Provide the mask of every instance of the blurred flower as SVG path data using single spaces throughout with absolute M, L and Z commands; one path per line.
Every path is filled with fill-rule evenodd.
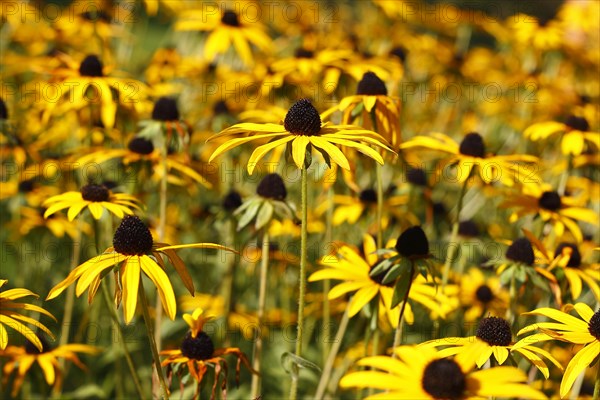
M 371 388 L 385 390 L 386 393 L 371 395 L 365 399 L 464 399 L 494 397 L 525 397 L 531 399 L 547 399 L 543 393 L 530 387 L 527 382 L 527 375 L 516 367 L 496 367 L 483 370 L 472 371 L 474 366 L 473 358 L 466 354 L 459 354 L 453 359 L 448 359 L 435 349 L 415 346 L 400 346 L 393 350 L 399 359 L 386 356 L 367 357 L 358 361 L 357 365 L 377 369 L 367 371 L 351 372 L 345 375 L 340 382 L 341 388 Z
M 499 316 L 504 315 L 508 306 L 509 297 L 507 292 L 502 287 L 497 277 L 486 277 L 482 272 L 480 268 L 473 267 L 460 277 L 460 288 L 459 295 L 462 306 L 466 308 L 464 315 L 465 321 L 470 322 L 474 321 L 488 314 L 495 316 Z
M 14 302 L 14 300 L 29 296 L 39 297 L 35 293 L 23 288 L 15 288 L 0 292 L 0 349 L 5 349 L 8 343 L 8 335 L 5 326 L 12 328 L 21 334 L 33 344 L 38 350 L 42 351 L 42 343 L 38 338 L 33 330 L 28 327 L 23 322 L 34 326 L 42 330 L 52 337 L 52 333 L 43 324 L 32 318 L 20 314 L 17 310 L 27 310 L 37 312 L 48 316 L 55 320 L 54 316 L 44 309 L 32 304 Z M 6 284 L 7 280 L 0 279 L 0 288 Z
M 113 247 L 106 249 L 104 253 L 89 260 L 77 267 L 61 282 L 54 287 L 48 295 L 46 300 L 53 299 L 62 293 L 66 288 L 77 280 L 76 295 L 80 296 L 88 287 L 88 302 L 91 302 L 102 280 L 106 275 L 105 270 L 110 269 L 114 270 L 116 284 L 115 299 L 118 307 L 124 297 L 123 309 L 126 323 L 130 322 L 134 315 L 136 309 L 141 272 L 147 275 L 157 288 L 162 305 L 169 317 L 174 320 L 176 312 L 176 302 L 172 286 L 168 277 L 164 270 L 164 262 L 162 255 L 166 256 L 171 262 L 189 292 L 194 294 L 194 285 L 185 265 L 174 250 L 184 248 L 200 248 L 230 250 L 226 247 L 217 244 L 207 243 L 198 243 L 183 245 L 170 245 L 163 243 L 154 243 L 148 227 L 137 217 L 128 215 L 122 220 L 113 237 Z M 117 263 L 119 267 L 113 268 Z
M 596 149 L 600 148 L 600 133 L 590 131 L 590 126 L 585 118 L 572 115 L 567 118 L 566 123 L 552 122 L 545 122 L 537 123 L 531 126 L 524 131 L 524 136 L 533 141 L 544 140 L 551 136 L 559 134 L 561 137 L 561 149 L 563 154 L 577 156 L 581 155 L 584 151 L 586 146 L 594 145 Z
M 525 337 L 514 345 L 515 349 L 525 348 L 534 343 L 553 339 L 566 342 L 585 345 L 570 361 L 563 375 L 560 388 L 560 397 L 564 398 L 581 372 L 587 368 L 600 353 L 600 310 L 594 312 L 586 303 L 579 303 L 564 307 L 564 312 L 550 308 L 540 308 L 524 314 L 527 315 L 536 315 L 548 317 L 556 322 L 543 322 L 530 325 L 520 330 L 517 335 L 538 330 L 542 332 Z M 579 314 L 580 318 L 574 317 L 568 313 L 574 309 Z

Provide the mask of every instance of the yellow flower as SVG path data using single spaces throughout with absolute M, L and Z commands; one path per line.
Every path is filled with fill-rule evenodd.
M 82 187 L 80 192 L 71 191 L 48 198 L 42 205 L 48 207 L 44 214 L 44 218 L 47 218 L 58 211 L 68 208 L 67 216 L 69 221 L 73 221 L 76 216 L 87 207 L 94 219 L 99 220 L 102 216 L 105 209 L 112 213 L 118 217 L 123 218 L 125 214 L 130 215 L 134 214 L 131 208 L 140 209 L 138 205 L 139 201 L 133 196 L 121 193 L 113 193 L 104 185 L 89 184 Z
M 70 344 L 62 345 L 52 349 L 45 339 L 41 336 L 34 335 L 42 344 L 42 348 L 35 348 L 29 340 L 23 347 L 9 346 L 4 350 L 0 352 L 0 357 L 7 357 L 8 359 L 4 365 L 3 370 L 3 374 L 6 378 L 16 370 L 17 372 L 13 385 L 11 396 L 17 396 L 26 376 L 33 364 L 37 362 L 42 371 L 46 382 L 49 386 L 60 385 L 62 380 L 62 373 L 59 359 L 69 360 L 79 367 L 85 370 L 85 367 L 77 357 L 77 353 L 96 354 L 102 350 L 96 347 L 82 344 Z
M 36 335 L 35 332 L 22 322 L 32 325 L 52 336 L 52 333 L 43 324 L 32 318 L 20 314 L 17 310 L 27 310 L 37 312 L 48 316 L 55 320 L 54 316 L 42 308 L 28 303 L 15 303 L 14 300 L 29 296 L 39 297 L 35 293 L 23 288 L 16 288 L 0 292 L 0 349 L 5 349 L 8 343 L 8 335 L 5 326 L 10 327 L 20 333 L 41 351 L 43 345 Z M 6 284 L 7 280 L 0 279 L 0 288 Z
M 21 207 L 21 218 L 15 226 L 14 231 L 20 233 L 23 237 L 36 228 L 47 228 L 56 238 L 61 238 L 67 235 L 72 239 L 76 239 L 79 238 L 79 229 L 86 234 L 90 234 L 92 230 L 90 225 L 82 221 L 80 228 L 77 224 L 58 214 L 54 214 L 46 219 L 43 216 L 45 210 L 41 210 L 28 207 Z
M 368 371 L 350 372 L 339 381 L 342 388 L 372 388 L 387 391 L 369 396 L 365 399 L 476 399 L 492 397 L 516 397 L 532 399 L 547 399 L 544 394 L 528 386 L 526 374 L 517 368 L 511 367 L 496 367 L 483 370 L 473 371 L 474 361 L 468 354 L 459 354 L 453 359 L 448 359 L 432 348 L 412 346 L 401 346 L 394 349 L 398 359 L 386 356 L 367 357 L 360 360 L 357 365 L 377 369 Z
M 384 82 L 374 72 L 366 72 L 358 84 L 356 95 L 344 97 L 338 105 L 323 113 L 322 117 L 326 118 L 334 112 L 338 110 L 342 112 L 342 124 L 347 124 L 354 123 L 360 114 L 361 125 L 366 129 L 375 131 L 382 135 L 391 145 L 391 149 L 398 150 L 401 141 L 400 118 L 400 99 L 388 95 L 388 92 Z
M 465 321 L 470 322 L 478 319 L 490 313 L 494 316 L 499 316 L 504 315 L 508 306 L 509 297 L 507 292 L 502 288 L 499 280 L 495 277 L 485 277 L 480 268 L 475 267 L 468 270 L 466 274 L 462 275 L 460 279 L 460 290 L 459 295 L 461 304 L 468 309 L 463 313 Z
M 522 194 L 513 194 L 499 206 L 504 208 L 519 207 L 519 209 L 512 214 L 509 220 L 512 223 L 523 216 L 534 213 L 539 214 L 543 221 L 548 222 L 553 225 L 554 232 L 558 239 L 562 237 L 566 227 L 579 243 L 583 240 L 583 236 L 579 227 L 575 220 L 586 222 L 591 224 L 598 225 L 599 221 L 598 214 L 593 210 L 578 206 L 577 200 L 566 196 L 562 196 L 552 189 L 550 185 L 542 183 L 535 185 L 524 185 L 522 189 Z
M 163 307 L 170 318 L 174 319 L 176 312 L 176 302 L 172 286 L 168 277 L 164 270 L 163 254 L 169 259 L 189 292 L 194 294 L 194 285 L 185 265 L 174 250 L 182 248 L 202 248 L 228 250 L 233 251 L 221 245 L 209 243 L 199 243 L 184 245 L 170 245 L 163 243 L 154 243 L 150 232 L 146 225 L 137 217 L 128 215 L 122 220 L 113 237 L 113 247 L 106 249 L 104 253 L 89 260 L 77 267 L 61 282 L 54 287 L 48 295 L 46 300 L 53 299 L 62 293 L 66 288 L 77 280 L 76 295 L 80 296 L 88 287 L 88 303 L 92 301 L 101 282 L 106 270 L 118 264 L 114 270 L 116 283 L 115 298 L 118 306 L 124 298 L 123 309 L 126 323 L 130 322 L 134 315 L 137 305 L 138 289 L 142 272 L 147 275 L 157 288 Z
M 265 31 L 265 27 L 260 23 L 255 21 L 246 23 L 234 10 L 225 10 L 221 13 L 208 13 L 204 9 L 184 10 L 180 13 L 183 17 L 175 24 L 175 29 L 181 31 L 197 30 L 202 31 L 210 31 L 204 45 L 204 56 L 209 60 L 214 61 L 217 56 L 225 54 L 232 45 L 242 61 L 247 65 L 253 64 L 253 57 L 251 45 L 256 46 L 261 52 L 270 52 L 272 45 L 272 41 Z
M 536 179 L 519 170 L 519 163 L 537 163 L 538 159 L 534 156 L 524 155 L 507 155 L 491 156 L 486 154 L 485 144 L 482 137 L 477 133 L 468 133 L 459 144 L 452 139 L 442 133 L 433 133 L 428 136 L 418 136 L 404 143 L 400 147 L 407 155 L 412 149 L 421 148 L 450 154 L 438 164 L 437 174 L 445 173 L 444 168 L 448 166 L 457 165 L 456 181 L 461 183 L 468 179 L 476 167 L 482 180 L 486 183 L 497 181 L 511 187 L 515 181 L 524 181 L 525 184 Z
M 449 346 L 439 352 L 446 356 L 458 354 L 466 354 L 471 359 L 475 360 L 476 365 L 480 368 L 493 356 L 499 365 L 503 365 L 513 351 L 520 354 L 528 360 L 541 371 L 546 379 L 549 377 L 549 369 L 542 357 L 547 359 L 562 370 L 560 363 L 547 351 L 534 346 L 527 345 L 516 347 L 512 340 L 512 334 L 510 326 L 507 321 L 499 317 L 486 317 L 480 320 L 475 336 L 465 337 L 451 337 L 429 341 L 422 344 L 418 347 L 432 347 Z
M 364 258 L 348 245 L 340 245 L 336 255 L 323 257 L 318 263 L 324 268 L 312 274 L 307 280 L 311 282 L 328 279 L 340 280 L 344 282 L 333 287 L 329 293 L 329 299 L 335 299 L 351 292 L 355 292 L 349 304 L 348 314 L 351 318 L 364 308 L 374 298 L 378 297 L 379 310 L 380 314 L 386 315 L 390 324 L 395 328 L 398 324 L 402 302 L 395 307 L 391 307 L 394 289 L 394 282 L 387 284 L 382 283 L 385 273 L 374 277 L 370 275 L 370 271 L 379 261 L 376 251 L 376 244 L 372 236 L 365 234 L 363 238 Z M 451 302 L 422 276 L 418 275 L 411 286 L 408 299 L 419 303 L 432 312 L 444 317 Z M 407 302 L 405 313 L 406 321 L 411 325 L 414 321 L 414 316 L 411 305 Z M 388 243 L 388 247 L 393 247 L 393 241 Z
M 184 314 L 183 318 L 190 328 L 183 340 L 180 349 L 161 351 L 161 355 L 168 357 L 160 363 L 163 366 L 171 366 L 186 365 L 191 375 L 198 384 L 198 388 L 209 366 L 215 368 L 215 379 L 211 391 L 214 398 L 221 373 L 223 373 L 223 377 L 227 382 L 227 360 L 221 356 L 233 354 L 239 359 L 236 365 L 236 380 L 239 380 L 239 375 L 242 362 L 253 373 L 257 373 L 252 368 L 245 354 L 238 348 L 222 348 L 216 349 L 211 338 L 202 330 L 205 323 L 215 317 L 204 317 L 202 308 L 196 308 L 192 314 Z M 226 382 L 222 384 L 222 390 L 225 391 Z
M 585 370 L 600 353 L 600 310 L 594 312 L 586 303 L 576 303 L 578 304 L 565 306 L 564 311 L 548 308 L 540 308 L 524 314 L 546 316 L 556 322 L 543 322 L 530 325 L 520 330 L 517 335 L 537 330 L 542 332 L 525 337 L 515 344 L 514 348 L 522 348 L 537 342 L 555 339 L 566 342 L 585 345 L 570 361 L 564 373 L 560 388 L 560 397 L 564 398 L 581 372 Z M 578 313 L 581 319 L 568 314 L 573 308 Z
M 340 225 L 345 222 L 352 225 L 356 223 L 365 212 L 370 212 L 374 213 L 377 203 L 377 192 L 373 189 L 370 188 L 359 191 L 358 196 L 342 195 L 334 195 L 333 202 L 335 206 L 335 210 L 333 214 L 332 221 L 334 226 Z M 401 221 L 409 220 L 411 225 L 420 223 L 412 213 L 405 211 L 399 207 L 408 203 L 408 196 L 404 195 L 385 195 L 388 193 L 384 193 L 383 207 L 392 215 L 388 216 L 383 215 L 382 228 L 388 227 L 390 217 L 394 217 Z M 323 203 L 324 206 L 329 204 Z M 321 206 L 319 209 L 325 208 Z
M 585 118 L 571 115 L 567 119 L 565 123 L 561 123 L 552 121 L 536 123 L 528 128 L 524 131 L 524 136 L 534 141 L 543 140 L 549 137 L 557 134 L 561 136 L 561 150 L 564 155 L 569 155 L 578 156 L 582 154 L 586 146 L 594 145 L 596 149 L 600 148 L 600 133 L 590 131 L 590 126 Z
M 384 139 L 374 132 L 350 125 L 331 125 L 327 123 L 322 125 L 320 116 L 312 104 L 306 98 L 296 102 L 289 110 L 282 124 L 266 124 L 244 123 L 238 124 L 226 129 L 212 138 L 240 134 L 250 134 L 246 137 L 230 139 L 218 147 L 210 157 L 209 162 L 221 154 L 242 144 L 255 140 L 262 140 L 269 139 L 269 142 L 256 148 L 249 159 L 247 166 L 249 174 L 253 173 L 256 165 L 268 152 L 281 146 L 287 145 L 296 166 L 300 169 L 305 165 L 307 150 L 309 155 L 311 147 L 317 148 L 329 163 L 333 162 L 346 170 L 350 169 L 348 159 L 336 145 L 341 145 L 354 148 L 383 165 L 384 161 L 380 154 L 369 146 L 373 145 L 391 151 Z

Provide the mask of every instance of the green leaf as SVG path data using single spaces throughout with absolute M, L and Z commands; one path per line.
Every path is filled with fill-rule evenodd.
M 316 148 L 323 157 L 329 169 L 330 168 L 331 170 L 331 161 L 328 153 L 323 150 L 319 148 Z
M 257 230 L 260 229 L 270 222 L 274 210 L 273 206 L 269 201 L 265 201 L 259 212 L 258 212 L 255 224 L 255 227 Z
M 364 103 L 362 102 L 360 102 L 352 111 L 351 113 L 352 119 L 356 118 L 360 113 L 362 113 L 364 107 Z
M 396 283 L 394 290 L 392 301 L 391 308 L 395 307 L 403 301 L 407 294 L 410 288 L 413 277 L 411 271 L 407 271 L 405 270 L 399 278 Z
M 312 145 L 308 144 L 306 148 L 306 151 L 304 163 L 305 168 L 308 169 L 312 163 Z
M 380 274 L 387 270 L 392 264 L 392 263 L 391 259 L 387 259 L 382 261 L 378 264 L 372 268 L 369 274 L 371 276 L 375 276 Z
M 387 284 L 396 280 L 402 273 L 402 268 L 400 264 L 396 264 L 390 268 L 384 277 L 383 276 L 382 282 L 383 284 Z
M 296 365 L 300 368 L 305 368 L 313 371 L 318 374 L 321 374 L 321 369 L 314 363 L 307 360 L 288 351 L 281 354 L 281 362 L 282 366 L 286 373 L 291 374 L 291 368 L 288 368 L 292 365 Z
M 260 207 L 263 203 L 263 200 L 259 199 L 255 199 L 252 204 L 248 207 L 240 219 L 238 223 L 238 231 L 242 229 L 251 222 L 256 215 Z

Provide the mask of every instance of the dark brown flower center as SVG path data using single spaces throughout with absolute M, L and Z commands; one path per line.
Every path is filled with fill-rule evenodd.
M 480 234 L 479 228 L 475 222 L 471 220 L 467 220 L 465 221 L 461 221 L 459 224 L 459 229 L 458 233 L 463 236 L 466 237 L 478 237 Z
M 295 50 L 295 54 L 294 54 L 296 58 L 306 58 L 310 59 L 314 57 L 314 52 L 312 51 L 301 47 Z
M 0 98 L 0 120 L 4 120 L 8 119 L 8 110 L 6 105 L 3 99 Z
M 429 244 L 425 233 L 420 226 L 413 226 L 402 232 L 397 241 L 395 248 L 404 257 L 412 258 L 425 257 L 429 255 Z
M 494 295 L 490 287 L 484 284 L 478 287 L 475 293 L 477 299 L 481 302 L 485 304 L 486 304 L 493 300 L 494 296 Z
M 211 358 L 214 352 L 214 345 L 210 337 L 204 332 L 199 332 L 195 338 L 192 337 L 191 332 L 188 332 L 181 344 L 180 348 L 183 355 L 191 359 L 200 360 L 206 360 Z
M 128 149 L 133 152 L 138 154 L 145 155 L 151 154 L 154 150 L 154 146 L 152 141 L 139 137 L 134 137 L 128 144 Z
M 400 46 L 394 48 L 390 51 L 390 55 L 397 57 L 403 63 L 405 62 L 407 55 L 407 50 L 404 48 Z
M 152 119 L 159 121 L 174 121 L 179 120 L 180 115 L 178 109 L 175 99 L 168 97 L 160 97 L 156 102 L 153 109 L 152 114 Z
M 583 117 L 579 117 L 572 115 L 570 116 L 569 116 L 565 122 L 565 125 L 570 128 L 574 130 L 579 130 L 577 131 L 585 132 L 589 131 L 590 127 L 588 121 Z
M 148 254 L 152 251 L 153 241 L 152 236 L 147 226 L 136 216 L 131 216 L 127 215 L 123 219 L 116 231 L 113 237 L 113 245 L 116 252 L 125 255 L 143 255 Z
M 222 207 L 227 211 L 231 212 L 235 210 L 242 205 L 242 199 L 240 193 L 234 190 L 230 190 L 227 194 L 223 199 L 222 203 Z
M 219 100 L 221 101 L 216 102 L 213 107 L 213 111 L 214 115 L 216 115 L 229 114 L 230 112 L 229 108 L 224 100 Z
M 387 95 L 387 89 L 384 82 L 373 72 L 366 72 L 361 79 L 358 84 L 357 91 L 357 95 Z
M 39 354 L 48 352 L 52 350 L 51 346 L 50 345 L 44 336 L 38 332 L 36 332 L 36 336 L 40 341 L 42 345 L 42 351 L 39 350 L 33 343 L 28 340 L 26 340 L 26 342 L 24 346 L 27 354 Z
M 108 201 L 110 197 L 110 193 L 107 187 L 103 185 L 89 184 L 82 187 L 81 190 L 82 198 L 85 200 L 95 202 L 103 202 Z
M 421 384 L 423 389 L 435 399 L 444 399 L 453 400 L 462 398 L 466 387 L 466 378 L 460 367 L 455 361 L 448 359 L 438 359 L 429 363 L 424 370 Z
M 498 317 L 488 317 L 482 319 L 479 324 L 478 328 L 476 332 L 476 337 L 484 341 L 492 346 L 509 346 L 512 340 L 512 335 L 510 326 L 506 320 Z
M 18 187 L 18 191 L 22 193 L 28 193 L 34 190 L 36 185 L 35 183 L 35 179 L 30 179 L 19 182 Z
M 223 14 L 221 20 L 222 23 L 229 26 L 238 27 L 240 26 L 240 22 L 237 13 L 231 10 L 225 10 Z
M 414 185 L 419 186 L 426 186 L 427 184 L 427 178 L 426 174 L 424 170 L 420 168 L 410 168 L 406 173 L 406 178 L 408 182 Z
M 595 312 L 595 313 L 590 319 L 589 323 L 588 324 L 588 329 L 591 335 L 595 337 L 599 342 L 600 340 L 600 309 Z
M 461 154 L 474 157 L 483 158 L 485 157 L 485 145 L 481 136 L 477 133 L 468 133 L 464 138 L 460 144 L 459 151 Z
M 560 195 L 554 191 L 547 191 L 542 193 L 542 194 L 538 201 L 539 206 L 544 209 L 552 211 L 556 211 L 561 208 L 562 204 Z
M 281 176 L 275 173 L 267 175 L 262 179 L 257 188 L 257 194 L 267 199 L 284 200 L 287 195 L 287 191 L 285 185 Z
M 573 267 L 575 268 L 581 266 L 581 255 L 576 245 L 569 243 L 565 243 L 563 242 L 558 245 L 555 251 L 554 256 L 555 258 L 561 254 L 566 247 L 572 249 L 569 261 L 567 264 L 568 267 Z
M 81 63 L 79 69 L 80 76 L 97 77 L 103 77 L 103 65 L 99 58 L 95 55 L 88 55 Z
M 93 11 L 87 11 L 79 15 L 84 19 L 93 22 L 100 21 L 107 23 L 111 23 L 111 16 L 106 12 L 107 11 L 94 9 Z
M 284 120 L 284 126 L 287 131 L 293 134 L 310 136 L 318 134 L 321 129 L 321 119 L 318 112 L 308 99 L 301 99 L 291 106 Z
M 368 204 L 372 204 L 377 202 L 377 192 L 373 189 L 365 189 L 360 192 L 359 196 L 360 202 Z
M 508 259 L 528 265 L 533 265 L 535 258 L 533 248 L 529 240 L 525 238 L 518 238 L 510 245 L 505 254 Z

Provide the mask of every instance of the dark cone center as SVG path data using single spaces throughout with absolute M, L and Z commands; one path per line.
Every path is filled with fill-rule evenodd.
M 479 228 L 476 223 L 471 220 L 466 220 L 468 221 L 461 221 L 459 224 L 459 229 L 458 233 L 462 236 L 467 237 L 473 237 L 471 238 L 479 237 L 480 233 Z
M 563 242 L 558 245 L 555 251 L 554 258 L 562 254 L 564 248 L 569 248 L 572 250 L 569 261 L 567 264 L 568 267 L 572 267 L 576 268 L 581 266 L 581 254 L 578 249 L 576 245 L 569 243 L 565 243 Z
M 228 107 L 226 102 L 222 100 L 221 100 L 216 103 L 215 103 L 213 107 L 213 111 L 214 115 L 230 114 L 228 113 L 230 113 L 229 107 Z
M 225 10 L 223 14 L 221 20 L 222 23 L 229 26 L 237 27 L 241 26 L 240 23 L 239 18 L 237 13 L 231 10 Z
M 579 130 L 577 131 L 585 132 L 589 131 L 590 127 L 588 121 L 583 117 L 579 117 L 571 115 L 572 116 L 569 116 L 565 122 L 565 125 L 570 128 L 574 130 Z
M 498 317 L 488 317 L 482 319 L 479 324 L 478 328 L 476 332 L 476 337 L 484 341 L 492 346 L 509 346 L 512 340 L 512 335 L 510 326 L 506 320 Z
M 466 378 L 460 367 L 455 361 L 448 359 L 439 359 L 431 362 L 426 366 L 423 375 L 421 384 L 423 389 L 435 399 L 458 399 L 462 398 L 466 387 Z
M 405 48 L 401 47 L 395 47 L 390 51 L 390 55 L 398 57 L 402 63 L 404 63 L 406 59 L 407 55 L 407 52 Z
M 410 168 L 406 173 L 406 178 L 408 182 L 414 185 L 419 186 L 426 186 L 427 184 L 427 178 L 426 174 L 424 170 L 420 168 Z
M 287 195 L 287 191 L 281 176 L 275 173 L 267 175 L 262 179 L 257 188 L 257 194 L 267 199 L 284 200 Z
M 113 237 L 113 245 L 116 252 L 125 255 L 143 255 L 148 254 L 152 251 L 153 241 L 152 236 L 147 226 L 136 216 L 128 216 L 130 215 L 124 217 L 121 223 L 117 229 Z
M 373 189 L 365 189 L 360 192 L 359 197 L 360 201 L 363 203 L 369 204 L 373 204 L 377 202 L 377 192 Z
M 478 287 L 475 293 L 477 299 L 481 302 L 485 304 L 486 304 L 493 300 L 494 296 L 494 295 L 490 287 L 484 284 Z
M 154 150 L 154 146 L 152 141 L 139 137 L 134 137 L 128 144 L 128 149 L 133 152 L 138 154 L 145 155 L 151 154 Z
M 533 248 L 531 244 L 528 239 L 524 238 L 518 238 L 510 245 L 505 254 L 507 258 L 513 261 L 520 262 L 530 266 L 534 264 L 535 258 Z
M 562 204 L 560 196 L 557 192 L 553 191 L 547 191 L 543 192 L 538 202 L 540 207 L 547 210 L 555 211 L 561 208 Z
M 232 190 L 223 198 L 222 205 L 222 207 L 227 211 L 232 212 L 242 205 L 242 200 L 241 196 L 238 191 Z
M 387 89 L 384 82 L 373 72 L 366 72 L 361 79 L 358 84 L 357 91 L 356 95 L 387 95 Z
M 155 102 L 154 107 L 152 113 L 152 119 L 159 121 L 174 121 L 179 120 L 180 115 L 178 109 L 175 99 L 168 97 L 161 97 Z
M 375 73 L 371 72 L 366 72 L 361 79 L 358 84 L 357 89 L 357 95 L 387 95 L 387 89 L 385 84 Z
M 6 105 L 3 99 L 0 99 L 0 120 L 7 120 L 8 118 L 8 110 Z
M 34 190 L 35 188 L 35 180 L 33 179 L 30 179 L 19 182 L 18 187 L 18 191 L 21 193 L 28 193 Z
M 429 255 L 429 244 L 425 233 L 420 226 L 413 226 L 402 232 L 397 241 L 395 248 L 404 257 L 412 258 L 425 257 Z
M 183 355 L 191 359 L 200 360 L 206 360 L 211 358 L 214 352 L 214 345 L 210 337 L 204 332 L 199 332 L 195 338 L 192 337 L 191 332 L 188 332 L 181 344 L 180 348 Z
M 105 202 L 109 200 L 110 194 L 108 188 L 103 185 L 89 184 L 82 187 L 81 190 L 82 198 L 85 200 L 95 202 Z
M 301 99 L 292 105 L 286 115 L 284 122 L 284 126 L 287 131 L 293 134 L 310 136 L 318 134 L 321 129 L 321 119 L 318 112 L 308 99 Z
M 88 55 L 81 63 L 79 69 L 80 76 L 97 77 L 103 77 L 103 65 L 99 58 L 95 55 Z
M 26 340 L 26 342 L 24 346 L 27 354 L 38 354 L 45 353 L 52 350 L 51 346 L 50 345 L 44 336 L 37 332 L 36 335 L 40 341 L 42 345 L 42 349 L 41 353 L 40 351 L 33 343 L 28 340 Z
M 310 50 L 308 50 L 304 48 L 297 48 L 295 52 L 295 57 L 298 58 L 303 58 L 312 59 L 314 56 L 314 52 Z
M 588 324 L 588 329 L 591 335 L 595 337 L 599 342 L 600 340 L 600 309 L 595 312 L 595 313 L 590 319 L 589 323 Z
M 460 144 L 459 151 L 461 154 L 474 157 L 483 158 L 485 157 L 485 145 L 481 136 L 477 133 L 468 133 L 464 138 Z

